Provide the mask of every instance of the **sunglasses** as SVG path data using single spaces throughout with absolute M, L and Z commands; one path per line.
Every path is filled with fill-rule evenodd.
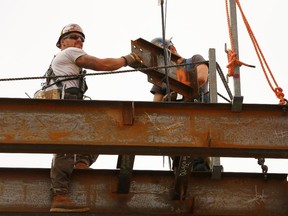
M 85 40 L 85 38 L 83 36 L 74 34 L 71 34 L 67 36 L 62 39 L 67 39 L 68 38 L 70 39 L 77 40 L 79 37 L 83 43 Z

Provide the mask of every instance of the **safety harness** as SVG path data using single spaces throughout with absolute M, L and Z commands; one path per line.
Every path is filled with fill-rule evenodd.
M 85 77 L 86 73 L 86 70 L 81 69 L 78 76 L 75 77 L 75 76 L 64 78 L 66 79 L 60 79 L 60 77 L 57 77 L 54 72 L 52 68 L 52 65 L 53 59 L 51 63 L 49 66 L 49 67 L 45 73 L 46 82 L 44 84 L 43 82 L 42 90 L 44 90 L 51 86 L 56 85 L 58 89 L 62 89 L 62 91 L 60 92 L 64 93 L 64 99 L 82 99 L 84 94 L 87 90 L 88 88 Z M 64 85 L 63 86 L 63 81 L 67 81 L 68 80 L 79 80 L 79 87 L 72 87 L 67 89 L 63 89 Z M 50 84 L 50 83 L 53 79 L 54 82 Z M 53 60 L 55 57 L 54 55 L 54 57 Z

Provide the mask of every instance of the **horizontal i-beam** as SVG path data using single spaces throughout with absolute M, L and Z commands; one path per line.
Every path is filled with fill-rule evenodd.
M 117 193 L 117 189 L 119 170 L 75 170 L 72 176 L 71 189 L 70 197 L 79 204 L 90 206 L 91 212 L 85 216 L 104 215 L 191 215 L 217 216 L 222 215 L 236 216 L 243 215 L 284 216 L 288 215 L 287 175 L 281 174 L 267 174 L 264 179 L 264 174 L 244 173 L 223 173 L 221 180 L 212 180 L 210 172 L 192 172 L 190 178 L 186 199 L 182 201 L 177 200 L 173 200 L 174 184 L 175 177 L 173 171 L 134 171 L 131 177 L 131 185 L 129 194 L 123 194 Z M 28 213 L 43 212 L 37 216 L 46 215 L 49 211 L 51 203 L 49 169 L 0 169 L 0 215 L 11 215 L 7 213 L 18 212 L 17 216 Z M 81 214 L 66 214 L 76 216 Z
M 101 154 L 164 155 L 197 155 L 210 156 L 288 158 L 288 121 L 287 106 L 277 105 L 244 104 L 241 112 L 231 112 L 231 104 L 215 104 L 164 102 L 103 101 L 52 100 L 32 99 L 0 99 L 0 152 L 15 153 L 87 153 L 96 152 Z

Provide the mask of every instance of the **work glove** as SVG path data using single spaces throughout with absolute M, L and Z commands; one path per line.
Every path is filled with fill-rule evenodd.
M 141 59 L 136 53 L 132 52 L 133 53 L 128 54 L 130 55 L 122 56 L 125 60 L 126 62 L 126 66 L 128 65 L 132 65 L 133 63 L 138 62 L 142 63 L 142 60 Z

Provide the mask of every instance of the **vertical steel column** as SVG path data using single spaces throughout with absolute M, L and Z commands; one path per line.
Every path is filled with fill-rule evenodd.
M 210 102 L 212 103 L 216 103 L 218 102 L 217 97 L 217 85 L 216 68 L 216 58 L 215 49 L 210 48 L 209 51 L 209 94 Z
M 161 0 L 161 9 L 162 27 L 162 32 L 163 44 L 164 56 L 164 60 L 165 66 L 169 65 L 168 64 L 168 45 L 166 43 L 166 21 L 164 15 L 164 7 L 163 9 L 164 0 Z M 171 101 L 170 90 L 169 80 L 168 75 L 168 71 L 167 67 L 165 67 L 165 77 L 166 89 L 166 93 L 168 96 L 168 101 Z
M 234 84 L 234 96 L 232 106 L 232 111 L 240 111 L 242 110 L 242 106 L 243 98 L 241 95 L 240 73 L 240 67 L 239 65 L 235 65 L 233 78 Z M 232 33 L 232 41 L 234 48 L 234 50 L 237 54 L 237 58 L 239 59 L 238 37 L 237 24 L 237 19 L 236 4 L 235 0 L 230 0 L 230 18 L 231 16 L 230 22 Z
M 218 102 L 217 95 L 217 87 L 216 60 L 216 54 L 215 49 L 210 48 L 209 51 L 209 95 L 210 103 L 216 103 Z M 221 167 L 220 157 L 212 157 L 211 166 L 212 164 L 212 178 L 216 179 L 220 179 L 221 177 L 221 173 L 223 169 L 222 165 Z

